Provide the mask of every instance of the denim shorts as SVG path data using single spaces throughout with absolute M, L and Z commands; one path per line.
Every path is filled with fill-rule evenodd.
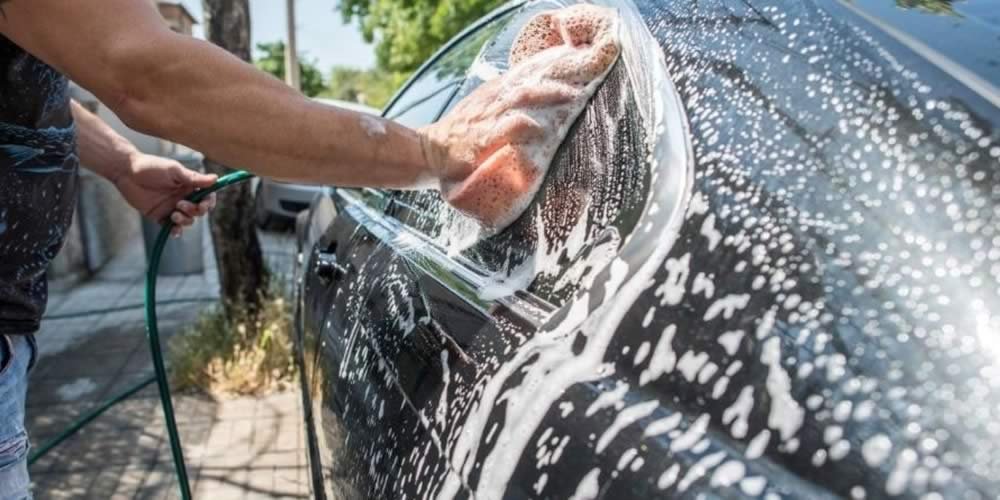
M 27 468 L 27 458 L 29 447 L 28 437 L 24 424 L 26 393 L 29 372 L 34 364 L 37 353 L 34 337 L 30 335 L 0 335 L 0 500 L 22 500 L 31 498 L 30 483 Z

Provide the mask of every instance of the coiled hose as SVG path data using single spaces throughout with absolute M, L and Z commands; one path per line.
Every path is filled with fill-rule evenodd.
M 155 381 L 158 386 L 160 400 L 170 444 L 173 461 L 182 499 L 188 500 L 192 498 L 189 480 L 173 408 L 168 379 L 160 343 L 156 311 L 156 282 L 163 251 L 175 224 L 168 219 L 158 235 L 150 256 L 146 275 L 144 308 L 148 340 L 154 366 L 154 375 L 140 382 L 78 418 L 58 435 L 41 446 L 29 456 L 28 465 L 32 464 L 113 406 L 138 392 Z M 196 191 L 185 199 L 197 204 L 211 194 L 227 187 L 253 178 L 253 174 L 243 171 L 237 171 L 222 177 L 214 184 L 208 188 Z

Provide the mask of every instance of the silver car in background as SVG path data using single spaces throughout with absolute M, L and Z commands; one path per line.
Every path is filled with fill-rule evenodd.
M 281 229 L 290 227 L 296 216 L 308 207 L 313 198 L 322 188 L 321 186 L 287 183 L 269 179 L 256 180 L 256 202 L 255 216 L 258 226 L 265 229 Z M 379 110 L 358 103 L 332 99 L 313 98 L 318 102 L 359 112 L 367 113 L 378 116 Z

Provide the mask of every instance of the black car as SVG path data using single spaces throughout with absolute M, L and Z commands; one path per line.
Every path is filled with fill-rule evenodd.
M 644 0 L 608 3 L 621 14 L 623 54 L 562 145 L 540 192 L 527 212 L 502 233 L 484 238 L 434 192 L 329 188 L 301 222 L 300 357 L 315 494 L 326 498 L 623 499 L 674 498 L 997 498 L 1000 485 L 1000 2 L 989 0 Z M 505 5 L 463 32 L 423 66 L 383 112 L 385 116 L 415 127 L 435 121 L 490 75 L 505 69 L 504 60 L 520 27 L 536 13 L 565 4 L 541 0 Z

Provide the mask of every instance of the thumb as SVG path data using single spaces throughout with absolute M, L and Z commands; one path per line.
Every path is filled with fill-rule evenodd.
M 185 168 L 181 167 L 179 169 L 179 177 L 183 184 L 189 187 L 196 188 L 207 188 L 214 184 L 217 180 L 218 176 L 214 174 L 205 174 Z

